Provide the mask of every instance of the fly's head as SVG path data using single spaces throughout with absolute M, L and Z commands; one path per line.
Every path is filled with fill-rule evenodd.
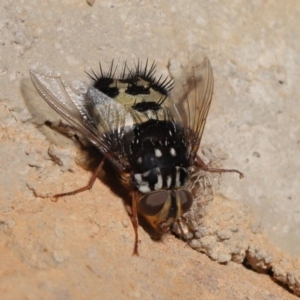
M 168 231 L 173 223 L 180 219 L 182 215 L 189 211 L 193 203 L 193 197 L 190 191 L 186 189 L 174 189 L 172 190 L 162 190 L 151 192 L 141 196 L 138 202 L 138 211 L 150 224 L 154 228 L 156 232 L 162 234 Z

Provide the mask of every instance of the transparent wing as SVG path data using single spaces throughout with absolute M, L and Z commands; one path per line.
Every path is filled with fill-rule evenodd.
M 191 157 L 194 159 L 199 148 L 205 125 L 211 102 L 212 98 L 214 82 L 213 77 L 213 70 L 207 57 L 201 64 L 193 68 L 193 74 L 187 81 L 187 83 L 183 86 L 184 94 L 177 106 L 180 112 L 185 112 L 181 114 L 183 124 L 186 128 L 186 138 Z
M 53 109 L 73 126 L 86 138 L 99 149 L 101 153 L 107 157 L 118 169 L 123 170 L 128 167 L 126 158 L 122 149 L 118 148 L 117 143 L 119 136 L 123 136 L 126 124 L 131 122 L 130 117 L 122 105 L 118 103 L 94 88 L 90 88 L 84 92 L 79 92 L 69 87 L 64 85 L 60 77 L 54 77 L 41 74 L 31 70 L 30 74 L 33 83 L 38 92 L 42 97 Z M 114 147 L 114 152 L 110 150 Z M 109 132 L 112 134 L 104 134 Z

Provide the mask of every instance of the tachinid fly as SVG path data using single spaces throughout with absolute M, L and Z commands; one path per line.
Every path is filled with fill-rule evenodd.
M 155 76 L 155 64 L 148 66 L 148 60 L 144 65 L 139 62 L 134 68 L 129 68 L 125 62 L 119 76 L 115 76 L 116 69 L 112 63 L 108 72 L 104 73 L 100 65 L 100 75 L 92 71 L 89 75 L 93 81 L 93 85 L 82 92 L 75 91 L 71 88 L 64 85 L 60 77 L 51 77 L 31 70 L 31 79 L 38 92 L 47 103 L 66 120 L 75 129 L 86 138 L 103 154 L 104 158 L 97 169 L 88 185 L 73 192 L 55 195 L 57 197 L 72 195 L 91 188 L 106 159 L 117 170 L 121 182 L 128 190 L 131 195 L 131 217 L 135 233 L 134 254 L 138 254 L 138 214 L 142 215 L 159 235 L 168 231 L 176 221 L 179 227 L 181 218 L 191 207 L 193 203 L 193 196 L 188 187 L 193 165 L 210 172 L 236 172 L 243 176 L 238 170 L 209 169 L 197 154 L 211 102 L 213 90 L 213 72 L 209 61 L 206 57 L 201 64 L 194 68 L 194 75 L 188 80 L 194 84 L 194 97 L 188 97 L 188 91 L 177 105 L 170 97 L 170 93 L 173 87 L 173 80 Z M 182 109 L 179 114 L 177 107 Z

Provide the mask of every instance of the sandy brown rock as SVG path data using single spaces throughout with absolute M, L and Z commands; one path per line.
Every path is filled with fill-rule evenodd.
M 47 196 L 57 192 L 68 191 L 81 186 L 88 181 L 90 173 L 72 163 L 71 172 L 65 170 L 64 163 L 69 164 L 69 159 L 64 157 L 65 152 L 61 151 L 62 166 L 46 158 L 51 146 L 44 142 L 34 143 L 34 138 L 24 130 L 21 138 L 27 136 L 27 143 L 31 150 L 20 151 L 19 157 L 14 158 L 14 164 L 20 159 L 19 164 L 23 166 L 14 172 L 1 172 L 1 192 L 7 197 L 1 201 L 1 257 L 6 258 L 1 261 L 1 295 L 5 294 L 7 299 L 19 299 L 25 296 L 31 299 L 79 299 L 83 298 L 96 299 L 100 294 L 102 299 L 112 299 L 117 297 L 121 299 L 143 298 L 148 299 L 176 299 L 180 298 L 193 299 L 242 299 L 246 296 L 250 299 L 294 299 L 292 295 L 280 285 L 274 283 L 268 275 L 257 273 L 235 263 L 221 265 L 211 260 L 207 256 L 192 249 L 184 242 L 177 239 L 172 235 L 166 234 L 161 241 L 154 242 L 143 229 L 139 228 L 141 242 L 139 246 L 140 257 L 132 256 L 134 235 L 130 219 L 125 210 L 121 198 L 117 197 L 108 186 L 97 179 L 92 191 L 61 199 L 54 203 Z M 15 143 L 14 136 L 18 136 L 16 127 L 2 130 L 1 149 L 8 149 L 2 156 L 2 167 L 10 153 L 17 154 L 21 143 Z M 280 277 L 285 271 L 288 278 L 293 276 L 286 268 L 277 264 L 276 272 L 277 280 L 285 282 Z M 225 240 L 231 235 L 221 226 L 216 236 L 212 231 L 211 235 Z M 218 247 L 219 251 L 216 260 L 220 260 L 227 252 Z M 222 202 L 228 206 L 229 200 L 215 198 L 215 204 Z M 5 183 L 4 176 L 14 184 L 11 189 Z M 74 144 L 72 150 L 77 151 Z M 11 168 L 12 158 L 9 162 Z
M 3 0 L 0 5 L 0 255 L 0 294 L 3 299 L 131 299 L 135 298 L 158 299 L 296 299 L 292 292 L 299 294 L 299 160 L 299 59 L 300 46 L 297 37 L 299 25 L 299 2 L 295 0 L 278 2 L 224 1 L 138 1 L 97 1 L 90 7 L 85 0 L 64 1 L 58 0 L 40 2 Z M 97 179 L 93 190 L 52 203 L 50 195 L 80 187 L 89 181 L 91 173 L 85 169 L 91 160 L 81 145 L 69 136 L 58 134 L 59 119 L 36 94 L 29 79 L 29 69 L 38 64 L 42 68 L 60 72 L 68 82 L 77 79 L 89 83 L 83 71 L 98 70 L 99 60 L 106 66 L 113 58 L 120 61 L 147 58 L 155 60 L 164 75 L 182 76 L 183 67 L 199 52 L 205 53 L 211 61 L 215 76 L 214 98 L 203 139 L 204 144 L 214 144 L 230 155 L 225 165 L 243 171 L 246 176 L 242 182 L 234 176 L 223 176 L 220 188 L 221 197 L 215 197 L 194 242 L 198 244 L 199 253 L 172 235 L 165 235 L 161 242 L 153 242 L 144 230 L 140 228 L 140 257 L 131 256 L 134 236 L 130 220 L 123 205 L 121 192 Z M 245 268 L 240 262 L 248 263 L 261 274 Z M 253 221 L 251 210 L 260 222 Z

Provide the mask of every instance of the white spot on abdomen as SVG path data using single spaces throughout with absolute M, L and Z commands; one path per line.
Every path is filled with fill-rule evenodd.
M 141 193 L 149 193 L 151 191 L 148 185 L 143 185 L 138 188 Z
M 180 186 L 180 171 L 177 167 L 176 170 L 176 175 L 175 182 L 175 186 L 178 186 L 176 187 Z
M 170 152 L 171 156 L 175 157 L 177 155 L 175 150 L 172 146 L 172 148 L 170 148 Z
M 167 176 L 167 181 L 166 179 L 167 183 L 167 187 L 169 188 L 171 186 L 172 180 L 171 176 Z
M 154 187 L 155 190 L 160 190 L 162 188 L 163 182 L 162 177 L 159 173 L 157 176 L 157 180 L 158 180 Z
M 151 191 L 149 187 L 148 182 L 143 180 L 142 178 L 142 174 L 134 174 L 134 177 L 136 181 L 139 186 L 138 188 L 141 193 L 147 193 Z M 150 172 L 145 172 L 148 173 Z
M 142 175 L 140 174 L 135 174 L 134 176 L 137 183 L 140 184 L 142 181 Z
M 162 153 L 160 149 L 155 149 L 155 157 L 161 157 L 162 155 Z

